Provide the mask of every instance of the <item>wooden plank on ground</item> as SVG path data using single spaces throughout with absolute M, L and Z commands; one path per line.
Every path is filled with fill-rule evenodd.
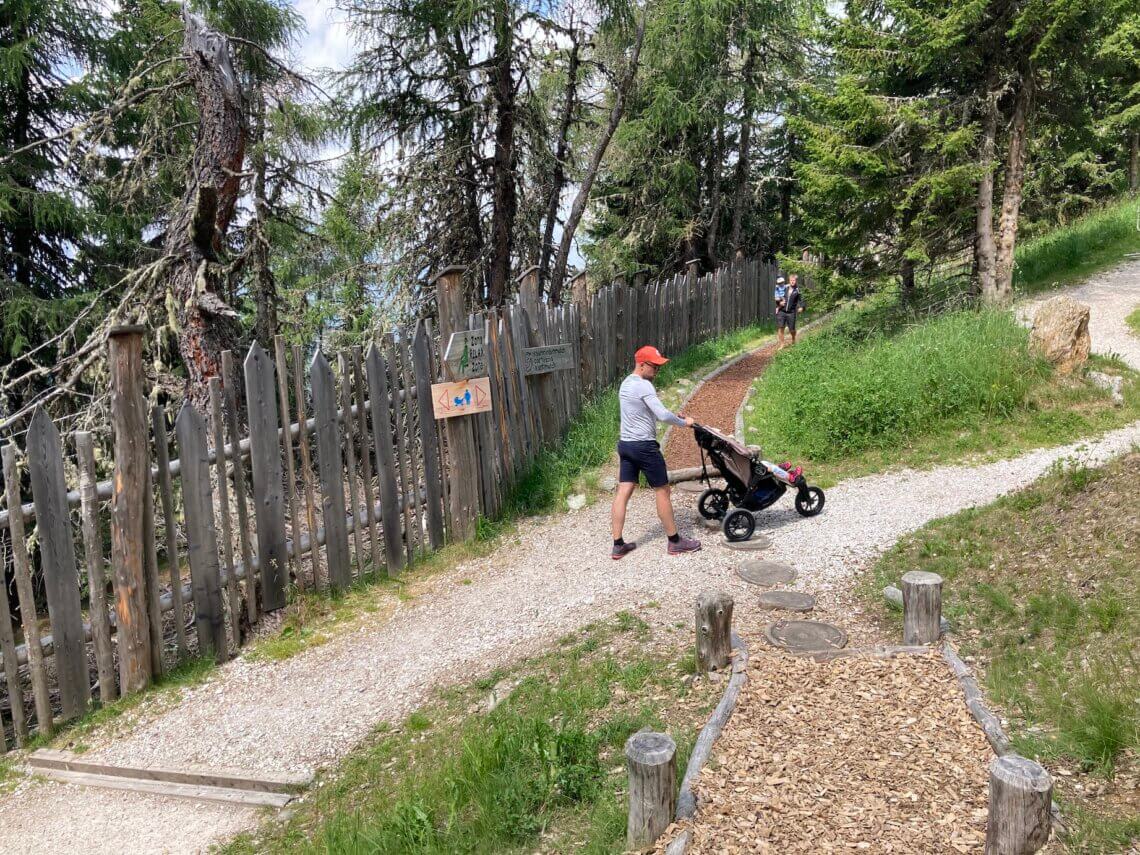
M 343 487 L 344 476 L 341 455 L 342 441 L 337 416 L 336 389 L 331 367 L 319 349 L 310 364 L 310 379 L 316 423 L 316 441 L 322 500 L 322 505 L 330 588 L 343 591 L 352 583 Z
M 8 521 L 12 554 L 12 566 L 15 579 L 24 638 L 26 645 L 38 727 L 40 735 L 49 736 L 54 732 L 53 714 L 37 616 L 35 595 L 31 579 L 31 570 L 25 537 L 23 513 L 10 513 Z M 20 477 L 16 465 L 15 446 L 10 442 L 0 448 L 8 509 L 18 509 L 22 507 L 19 489 Z
M 76 559 L 71 530 L 60 434 L 45 410 L 37 407 L 29 424 L 27 436 L 27 450 L 43 576 L 52 631 L 56 673 L 63 719 L 72 719 L 84 714 L 90 699 L 90 688 Z
M 227 658 L 226 630 L 222 603 L 218 549 L 215 529 L 205 421 L 191 403 L 186 400 L 176 420 L 176 434 L 179 448 L 189 562 L 190 566 L 196 631 L 201 655 L 213 655 L 219 664 Z
M 73 435 L 77 453 L 81 501 L 82 531 L 89 592 L 89 615 L 98 676 L 101 702 L 105 704 L 117 699 L 117 692 L 110 624 L 106 595 L 106 580 L 102 538 L 98 518 L 97 475 L 92 436 L 89 432 L 77 431 Z M 181 590 L 179 590 L 176 603 L 181 602 Z
M 256 792 L 219 787 L 210 787 L 126 778 L 116 776 L 74 772 L 52 769 L 40 769 L 35 774 L 69 784 L 107 789 L 119 790 L 171 798 L 178 798 L 201 802 L 213 802 L 246 807 L 265 807 L 282 808 L 294 797 L 287 794 Z

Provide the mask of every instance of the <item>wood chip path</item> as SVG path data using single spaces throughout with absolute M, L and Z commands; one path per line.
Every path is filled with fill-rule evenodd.
M 826 663 L 763 651 L 750 661 L 749 676 L 733 714 L 696 786 L 699 810 L 693 823 L 692 853 L 768 853 L 866 850 L 885 853 L 982 852 L 985 838 L 989 745 L 964 705 L 956 680 L 939 655 L 906 656 L 888 660 L 849 658 Z M 762 651 L 760 640 L 749 645 Z
M 697 422 L 714 427 L 730 435 L 735 433 L 735 417 L 752 383 L 763 371 L 772 360 L 777 350 L 777 345 L 773 343 L 755 351 L 737 362 L 700 387 L 681 409 L 681 414 L 693 417 Z M 674 469 L 701 465 L 700 453 L 692 431 L 678 429 L 670 432 L 665 454 L 668 467 Z

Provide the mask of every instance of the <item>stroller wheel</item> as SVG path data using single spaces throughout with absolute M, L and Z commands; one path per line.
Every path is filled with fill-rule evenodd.
M 722 530 L 726 539 L 731 542 L 747 541 L 755 531 L 755 520 L 751 512 L 738 508 L 727 515 L 722 524 Z
M 805 517 L 815 516 L 821 512 L 824 506 L 825 498 L 823 490 L 817 487 L 807 487 L 798 491 L 795 500 L 795 507 L 798 513 Z
M 727 492 L 720 489 L 712 488 L 704 491 L 698 501 L 698 511 L 704 519 L 717 520 L 723 519 L 729 507 L 729 498 Z

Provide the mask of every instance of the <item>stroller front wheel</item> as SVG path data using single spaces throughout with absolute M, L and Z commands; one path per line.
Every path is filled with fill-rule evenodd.
M 795 507 L 798 513 L 805 517 L 811 517 L 820 513 L 824 506 L 825 498 L 823 490 L 817 487 L 807 487 L 798 491 L 795 500 Z
M 726 516 L 722 524 L 722 530 L 727 541 L 734 542 L 745 541 L 751 538 L 755 530 L 755 520 L 751 512 L 738 508 Z
M 719 520 L 723 519 L 729 507 L 729 498 L 726 491 L 714 488 L 709 488 L 702 493 L 698 501 L 698 510 L 702 517 L 711 520 Z

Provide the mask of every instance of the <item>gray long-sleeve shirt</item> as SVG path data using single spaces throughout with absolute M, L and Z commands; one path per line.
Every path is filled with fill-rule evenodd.
M 649 441 L 656 440 L 656 421 L 660 421 L 679 426 L 685 426 L 685 422 L 666 408 L 659 399 L 652 383 L 636 374 L 630 374 L 622 383 L 619 390 L 620 416 L 621 416 L 620 441 Z

